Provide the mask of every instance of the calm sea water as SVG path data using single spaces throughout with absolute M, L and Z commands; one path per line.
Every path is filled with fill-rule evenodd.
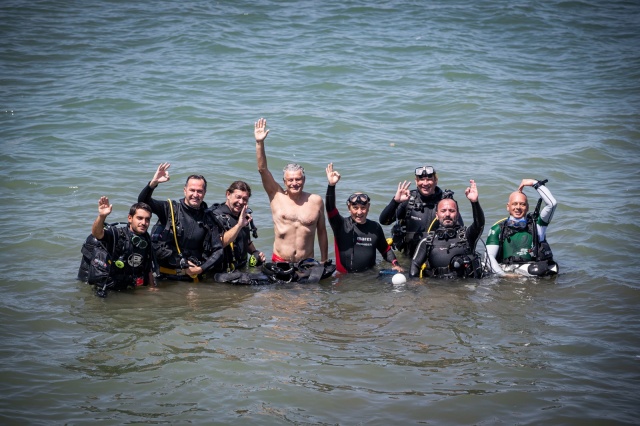
M 637 1 L 383 2 L 347 1 L 92 2 L 4 0 L 0 5 L 0 246 L 1 379 L 0 420 L 1 424 L 580 424 L 637 424 L 640 380 L 639 190 L 640 106 L 640 5 Z M 372 273 L 337 277 L 316 286 L 253 287 L 165 283 L 156 288 L 97 299 L 88 286 L 75 281 L 81 246 L 97 214 L 97 198 L 107 194 L 114 205 L 113 221 L 121 221 L 160 162 L 171 161 L 172 180 L 156 190 L 156 196 L 178 198 L 187 174 L 202 173 L 209 179 L 208 203 L 221 202 L 231 181 L 242 178 L 253 186 L 251 204 L 259 230 L 258 248 L 270 253 L 273 237 L 268 205 L 256 168 L 252 123 L 264 116 L 268 121 L 267 153 L 274 175 L 290 160 L 306 167 L 308 191 L 325 194 L 324 166 L 331 161 L 342 174 L 338 197 L 365 190 L 373 199 L 371 215 L 375 220 L 401 180 L 410 179 L 412 168 L 428 163 L 438 169 L 441 187 L 455 190 L 465 220 L 472 219 L 463 192 L 470 179 L 476 179 L 488 226 L 504 216 L 506 199 L 522 178 L 546 178 L 559 204 L 548 236 L 562 272 L 555 280 L 411 281 L 398 287 Z

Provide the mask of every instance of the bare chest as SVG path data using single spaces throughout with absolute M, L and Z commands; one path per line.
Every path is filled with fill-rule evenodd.
M 287 197 L 280 197 L 275 199 L 272 204 L 272 208 L 273 218 L 281 224 L 298 224 L 306 227 L 310 227 L 317 223 L 320 214 L 319 207 L 308 201 L 300 204 L 294 202 Z

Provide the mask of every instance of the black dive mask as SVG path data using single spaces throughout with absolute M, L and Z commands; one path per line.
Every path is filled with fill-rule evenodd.
M 520 230 L 524 230 L 527 226 L 527 222 L 526 218 L 521 218 L 523 219 L 508 219 L 506 225 L 508 227 L 514 229 Z
M 442 240 L 444 239 L 449 240 L 447 239 L 454 238 L 457 234 L 457 233 L 456 229 L 452 228 L 440 228 L 435 231 L 435 235 L 438 239 Z

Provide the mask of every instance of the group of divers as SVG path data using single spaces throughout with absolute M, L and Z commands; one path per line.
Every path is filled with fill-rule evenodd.
M 463 222 L 453 192 L 439 188 L 437 173 L 433 166 L 421 166 L 414 169 L 416 189 L 410 189 L 411 181 L 400 182 L 392 199 L 380 214 L 379 222 L 368 219 L 370 196 L 360 192 L 352 193 L 346 200 L 348 215 L 341 215 L 336 206 L 335 186 L 342 176 L 330 163 L 326 169 L 328 185 L 325 198 L 304 191 L 305 175 L 302 166 L 290 162 L 284 169 L 282 185 L 276 181 L 266 165 L 265 140 L 269 132 L 263 117 L 254 124 L 257 163 L 263 186 L 269 198 L 275 233 L 272 258 L 268 262 L 264 253 L 256 249 L 253 240 L 258 237 L 248 204 L 251 196 L 251 187 L 245 181 L 234 181 L 227 190 L 225 202 L 208 206 L 204 199 L 208 183 L 202 175 L 188 175 L 184 188 L 184 198 L 177 200 L 161 200 L 151 197 L 157 186 L 170 180 L 169 163 L 161 163 L 130 209 L 127 222 L 107 224 L 106 219 L 113 209 L 106 196 L 98 200 L 98 215 L 83 246 L 78 279 L 95 286 L 97 296 L 106 297 L 108 291 L 133 289 L 139 286 L 156 286 L 159 279 L 198 282 L 204 280 L 232 284 L 316 283 L 337 273 L 362 272 L 376 267 L 376 251 L 392 266 L 388 273 L 405 273 L 393 250 L 401 252 L 410 260 L 409 276 L 419 278 L 481 278 L 489 275 L 543 277 L 557 275 L 558 268 L 546 239 L 546 230 L 553 216 L 557 203 L 543 180 L 523 179 L 517 190 L 510 194 L 507 205 L 508 217 L 493 225 L 486 240 L 484 257 L 478 254 L 476 247 L 484 229 L 485 217 L 479 202 L 476 183 L 472 179 L 464 194 L 471 204 L 474 222 L 467 227 Z M 336 260 L 329 259 L 325 212 L 334 235 Z M 528 199 L 522 190 L 530 186 L 540 195 L 536 207 L 530 212 Z M 391 238 L 386 238 L 381 225 L 393 225 Z M 320 261 L 316 260 L 314 250 L 316 234 L 320 251 Z M 152 214 L 157 215 L 157 221 L 148 234 Z

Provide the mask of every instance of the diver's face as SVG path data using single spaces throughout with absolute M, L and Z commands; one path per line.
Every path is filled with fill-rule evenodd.
M 527 198 L 525 194 L 519 192 L 515 192 L 510 195 L 509 200 L 507 204 L 507 211 L 513 218 L 518 219 L 524 218 L 526 216 L 529 207 Z
M 227 192 L 226 195 L 227 200 L 226 203 L 229 209 L 233 214 L 233 215 L 238 216 L 246 205 L 248 205 L 249 197 L 248 192 L 236 189 L 232 192 Z
M 416 186 L 421 195 L 426 196 L 433 195 L 438 182 L 437 176 L 434 174 L 429 175 L 416 176 Z
M 441 225 L 445 227 L 452 227 L 456 225 L 458 218 L 458 213 L 457 206 L 455 201 L 451 199 L 444 199 L 439 202 L 437 209 L 436 215 Z
M 184 188 L 185 203 L 190 207 L 198 209 L 203 202 L 206 192 L 204 180 L 196 179 L 191 178 L 187 183 Z

